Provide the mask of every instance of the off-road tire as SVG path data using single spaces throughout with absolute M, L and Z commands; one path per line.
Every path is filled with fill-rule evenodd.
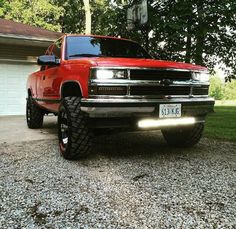
M 181 127 L 169 129 L 163 129 L 162 132 L 163 136 L 168 144 L 168 145 L 176 147 L 191 147 L 197 144 L 200 140 L 201 139 L 204 128 L 204 123 L 199 123 L 192 126 L 182 127 Z
M 43 123 L 44 114 L 45 114 L 43 110 L 39 107 L 33 99 L 32 97 L 28 97 L 27 99 L 26 108 L 26 116 L 27 124 L 30 129 L 37 129 L 42 127 Z
M 58 119 L 58 134 L 60 151 L 62 155 L 65 159 L 69 159 L 72 160 L 87 156 L 91 150 L 92 140 L 92 136 L 93 138 L 92 132 L 88 126 L 88 118 L 85 113 L 81 111 L 80 106 L 80 97 L 65 97 L 62 101 L 59 108 Z

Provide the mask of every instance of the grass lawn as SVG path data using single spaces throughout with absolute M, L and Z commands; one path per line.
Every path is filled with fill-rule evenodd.
M 207 137 L 217 139 L 222 139 L 236 142 L 236 106 L 216 105 L 215 108 L 215 113 L 209 114 L 207 117 L 206 123 L 206 127 L 204 132 L 204 136 Z

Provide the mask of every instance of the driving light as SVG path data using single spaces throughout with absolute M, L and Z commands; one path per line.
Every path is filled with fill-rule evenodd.
M 209 73 L 205 72 L 193 72 L 192 75 L 192 79 L 197 81 L 204 82 L 209 82 Z
M 102 69 L 98 69 L 96 72 L 96 78 L 101 80 L 108 79 L 126 79 L 128 74 L 126 70 L 110 70 Z
M 182 118 L 166 119 L 160 120 L 162 119 L 157 120 L 153 119 L 145 119 L 138 122 L 138 127 L 141 128 L 152 128 L 165 127 L 169 127 L 185 125 L 191 125 L 196 123 L 196 122 L 195 118 L 191 117 L 187 118 Z

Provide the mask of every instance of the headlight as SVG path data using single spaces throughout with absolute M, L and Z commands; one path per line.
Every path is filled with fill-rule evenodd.
M 93 78 L 100 79 L 127 79 L 128 74 L 127 71 L 128 70 L 110 70 L 102 69 L 98 69 L 94 72 L 93 77 Z
M 197 81 L 204 82 L 209 82 L 209 73 L 205 72 L 193 72 L 192 75 L 192 79 Z

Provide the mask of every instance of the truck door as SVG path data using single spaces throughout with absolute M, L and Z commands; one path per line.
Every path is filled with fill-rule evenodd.
M 44 74 L 42 78 L 43 84 L 42 82 L 43 88 L 43 98 L 49 100 L 54 100 L 59 98 L 60 83 L 61 79 L 60 80 L 59 72 L 60 66 L 47 66 L 47 68 L 44 72 Z M 54 55 L 59 59 L 61 59 L 61 40 L 59 40 L 55 43 L 54 43 L 52 47 L 49 55 Z
M 44 73 L 44 72 L 46 68 L 46 66 L 41 66 L 40 70 L 37 75 L 36 78 L 36 95 L 37 99 L 42 99 L 43 89 L 42 80 Z
M 39 99 L 43 99 L 44 83 L 45 78 L 45 74 L 49 66 L 41 66 L 39 73 L 37 74 L 36 85 L 37 96 L 35 96 Z M 52 45 L 50 45 L 47 50 L 46 49 L 45 55 L 50 55 L 51 49 L 52 49 Z

